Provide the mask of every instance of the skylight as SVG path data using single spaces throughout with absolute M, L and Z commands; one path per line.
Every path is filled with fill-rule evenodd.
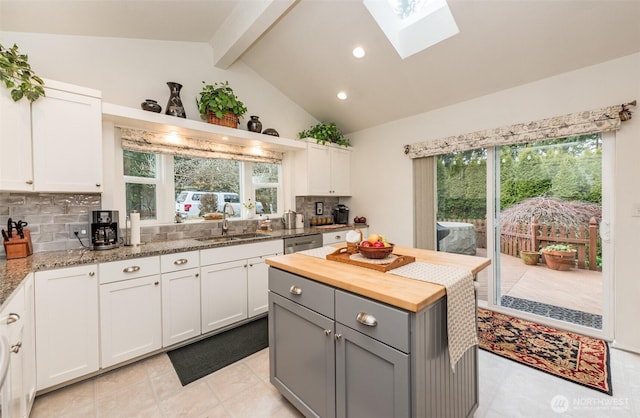
M 363 0 L 364 4 L 379 25 L 402 59 L 409 57 L 458 33 L 458 28 L 448 6 L 446 0 Z

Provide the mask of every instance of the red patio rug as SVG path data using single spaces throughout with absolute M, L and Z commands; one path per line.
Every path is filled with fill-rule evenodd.
M 612 396 L 609 354 L 608 343 L 602 340 L 552 328 L 532 322 L 512 317 L 478 307 L 478 331 L 479 347 L 485 350 L 567 380 L 607 394 Z

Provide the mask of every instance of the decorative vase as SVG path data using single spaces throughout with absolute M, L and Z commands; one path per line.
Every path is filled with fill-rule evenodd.
M 520 251 L 520 256 L 524 263 L 524 264 L 529 265 L 537 265 L 540 255 L 538 252 L 532 251 Z
M 259 121 L 259 116 L 250 116 L 250 120 L 247 122 L 247 126 L 248 130 L 252 132 L 261 133 L 262 129 L 262 124 L 260 120 Z
M 186 114 L 180 97 L 180 92 L 182 85 L 178 83 L 172 82 L 166 82 L 170 89 L 170 96 L 167 105 L 165 114 L 177 117 L 186 118 Z
M 141 108 L 146 111 L 148 111 L 156 113 L 160 113 L 162 109 L 160 105 L 154 100 L 150 99 L 146 99 L 145 101 L 141 103 Z

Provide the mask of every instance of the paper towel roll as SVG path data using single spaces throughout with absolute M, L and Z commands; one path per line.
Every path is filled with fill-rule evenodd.
M 130 215 L 131 235 L 130 244 L 134 246 L 140 244 L 140 213 L 137 211 L 132 211 Z

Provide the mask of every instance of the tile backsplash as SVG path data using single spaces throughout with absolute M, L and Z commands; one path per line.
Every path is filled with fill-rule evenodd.
M 82 248 L 82 244 L 73 234 L 75 228 L 83 226 L 90 229 L 91 215 L 92 211 L 101 209 L 101 194 L 95 194 L 0 192 L 0 228 L 6 229 L 8 217 L 15 221 L 21 220 L 28 223 L 26 229 L 30 230 L 34 252 L 65 250 Z M 147 226 L 141 227 L 141 242 L 147 242 L 221 235 L 221 222 L 215 221 Z M 303 213 L 306 227 L 310 226 L 310 219 L 315 216 L 315 202 L 322 202 L 324 207 L 324 216 L 331 216 L 331 209 L 340 202 L 337 197 L 296 196 L 296 212 Z M 237 221 L 230 222 L 230 234 L 254 232 L 258 228 L 259 217 L 253 220 Z M 272 220 L 272 227 L 279 230 L 282 226 L 278 217 Z M 91 239 L 89 237 L 81 239 L 84 245 L 91 246 Z M 124 226 L 120 224 L 120 237 L 125 238 Z M 5 258 L 4 249 L 0 249 L 0 258 Z
M 8 217 L 17 222 L 21 220 L 29 224 L 24 228 L 30 230 L 34 252 L 48 251 L 81 248 L 80 242 L 73 235 L 72 226 L 85 225 L 89 227 L 91 211 L 101 209 L 101 194 L 37 193 L 28 193 L 0 192 L 0 227 L 6 230 Z M 83 239 L 84 245 L 90 245 L 90 239 Z M 0 254 L 4 258 L 4 250 Z

